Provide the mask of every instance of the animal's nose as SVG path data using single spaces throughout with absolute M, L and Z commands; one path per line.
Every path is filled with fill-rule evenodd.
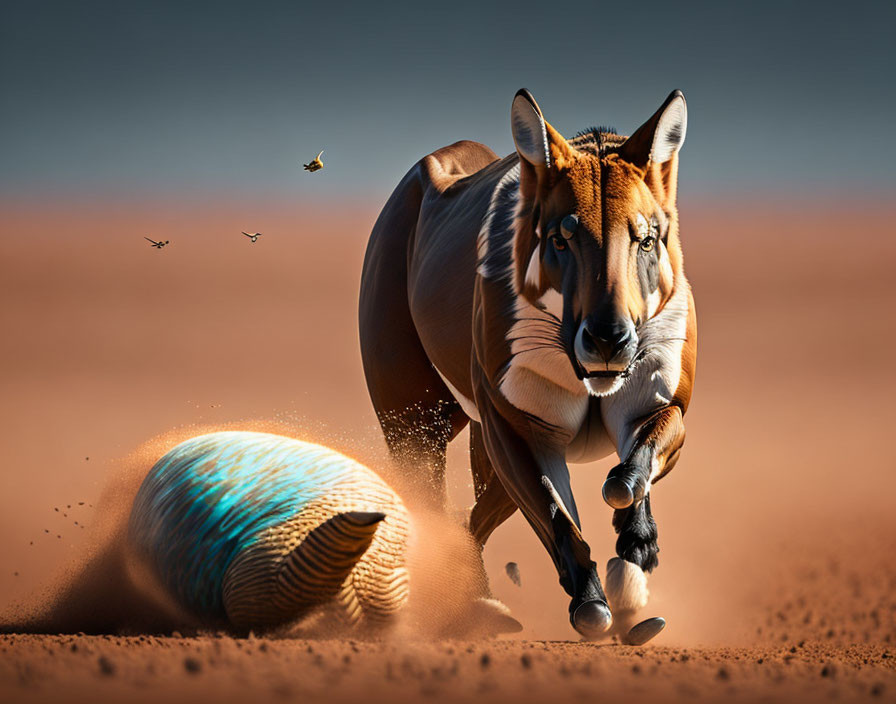
M 633 337 L 631 326 L 622 321 L 607 322 L 600 320 L 587 319 L 582 327 L 581 342 L 585 352 L 594 357 L 602 359 L 606 362 L 610 362 L 629 345 Z

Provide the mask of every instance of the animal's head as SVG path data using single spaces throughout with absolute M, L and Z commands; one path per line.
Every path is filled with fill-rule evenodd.
M 595 130 L 568 141 L 546 122 L 532 95 L 521 89 L 514 99 L 511 118 L 513 136 L 520 159 L 521 204 L 514 247 L 515 284 L 519 293 L 537 306 L 551 288 L 563 297 L 562 325 L 564 341 L 573 367 L 591 393 L 602 397 L 620 389 L 641 354 L 639 331 L 645 323 L 659 313 L 671 295 L 682 266 L 676 200 L 678 152 L 684 142 L 687 119 L 684 95 L 675 90 L 651 118 L 627 138 Z

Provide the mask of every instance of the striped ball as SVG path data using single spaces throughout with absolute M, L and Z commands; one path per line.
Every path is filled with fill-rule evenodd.
M 225 623 L 240 629 L 263 629 L 289 624 L 322 607 L 348 625 L 386 622 L 408 599 L 408 584 L 405 557 L 408 535 L 408 514 L 399 497 L 379 476 L 363 465 L 329 448 L 277 435 L 251 432 L 220 432 L 192 438 L 172 449 L 151 468 L 136 496 L 130 518 L 130 541 L 175 600 L 205 623 Z

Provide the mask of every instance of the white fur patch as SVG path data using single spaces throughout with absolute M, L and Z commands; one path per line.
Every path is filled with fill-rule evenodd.
M 563 312 L 563 299 L 562 294 L 550 287 L 537 301 L 544 309 L 548 313 L 553 316 L 558 320 L 562 320 Z
M 647 237 L 650 233 L 650 225 L 648 221 L 644 215 L 639 212 L 637 216 L 636 221 L 638 232 L 639 239 L 643 239 Z
M 477 406 L 474 401 L 463 394 L 433 365 L 440 377 L 447 387 L 466 415 L 471 419 L 477 422 L 481 421 Z
M 687 129 L 687 108 L 684 96 L 680 94 L 671 101 L 661 115 L 656 127 L 649 159 L 654 163 L 663 164 L 679 151 L 684 142 Z
M 584 395 L 581 383 L 576 376 L 566 352 L 557 337 L 560 317 L 539 309 L 531 304 L 521 296 L 516 296 L 513 315 L 514 323 L 507 332 L 506 339 L 510 342 L 513 359 L 511 364 L 527 368 L 552 383 L 577 395 Z
M 574 435 L 583 423 L 588 407 L 587 395 L 583 393 L 577 396 L 520 364 L 512 363 L 501 380 L 499 389 L 503 396 L 515 407 L 540 418 L 548 423 L 566 430 Z
M 490 271 L 486 264 L 489 253 L 490 236 L 493 221 L 498 207 L 499 195 L 512 184 L 518 183 L 520 178 L 520 164 L 514 164 L 497 183 L 492 193 L 488 209 L 481 225 L 477 240 L 477 252 L 478 262 L 477 271 L 482 277 L 489 278 L 500 274 L 504 271 Z M 507 260 L 511 262 L 511 255 L 513 238 L 508 236 L 506 246 L 508 255 Z M 519 211 L 519 192 L 517 188 L 513 190 L 516 200 L 514 215 Z
M 651 318 L 656 314 L 661 298 L 659 288 L 647 295 L 646 301 L 647 318 Z
M 538 247 L 536 247 L 531 256 L 527 268 L 525 278 L 525 284 L 533 289 L 537 290 L 541 282 L 541 270 L 540 251 Z
M 615 556 L 609 560 L 604 585 L 609 604 L 613 612 L 632 612 L 642 609 L 648 603 L 649 593 L 646 574 L 639 566 Z
M 514 313 L 514 322 L 507 334 L 513 357 L 499 384 L 499 389 L 506 399 L 517 408 L 574 433 L 580 428 L 588 408 L 587 393 L 572 369 L 569 358 L 556 338 L 560 316 L 538 309 L 521 296 L 517 296 Z M 562 316 L 562 298 L 557 294 L 553 304 L 560 303 Z
M 584 384 L 589 393 L 593 396 L 598 397 L 604 397 L 612 395 L 621 389 L 626 381 L 625 377 L 621 375 L 617 377 L 606 378 L 594 377 L 585 379 Z
M 649 319 L 655 316 L 661 301 L 661 290 L 665 281 L 669 285 L 675 279 L 667 249 L 664 243 L 658 241 L 659 253 L 658 259 L 660 273 L 659 276 L 660 286 L 653 292 L 648 295 L 646 303 L 647 305 L 647 318 Z
M 521 156 L 534 165 L 544 165 L 550 168 L 550 156 L 547 133 L 544 120 L 538 108 L 524 96 L 518 94 L 512 103 L 511 116 L 512 135 L 517 149 Z
M 622 387 L 615 393 L 601 399 L 601 410 L 605 427 L 613 440 L 620 458 L 627 457 L 632 448 L 640 419 L 669 404 L 678 386 L 681 374 L 681 356 L 687 329 L 688 303 L 688 283 L 682 278 L 677 284 L 677 288 L 662 311 L 643 325 L 640 332 L 639 348 L 647 351 L 634 368 Z

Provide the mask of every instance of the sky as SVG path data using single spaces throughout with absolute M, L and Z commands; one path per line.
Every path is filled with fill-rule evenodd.
M 689 130 L 681 158 L 681 193 L 719 194 L 769 193 L 890 195 L 896 185 L 894 134 L 896 4 L 880 2 L 578 2 L 400 2 L 347 4 L 338 2 L 178 2 L 5 0 L 0 9 L 0 192 L 10 198 L 131 198 L 184 195 L 333 198 L 352 196 L 384 199 L 409 167 L 428 152 L 463 138 L 484 142 L 502 156 L 513 149 L 509 126 L 510 103 L 520 86 L 532 91 L 550 122 L 567 137 L 591 125 L 611 125 L 629 134 L 676 88 L 683 90 L 689 105 Z M 324 148 L 325 170 L 309 176 L 300 167 Z

